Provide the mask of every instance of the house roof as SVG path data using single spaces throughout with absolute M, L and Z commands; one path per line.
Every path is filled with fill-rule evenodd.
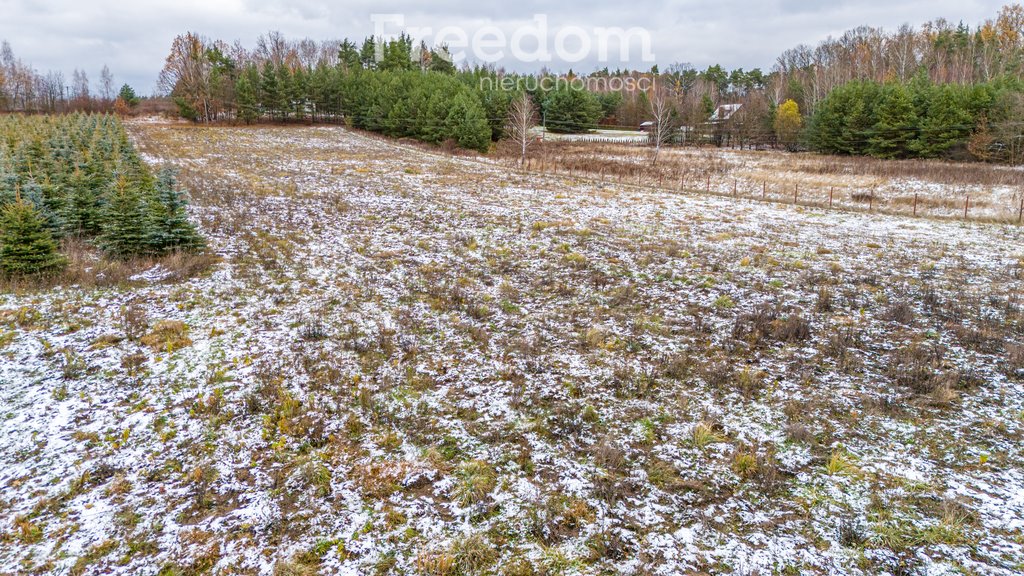
M 710 118 L 710 122 L 716 122 L 729 120 L 742 106 L 742 104 L 737 103 L 735 104 L 726 104 L 718 106 Z

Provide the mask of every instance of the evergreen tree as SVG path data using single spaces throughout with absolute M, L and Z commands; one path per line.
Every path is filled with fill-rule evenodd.
M 15 202 L 17 197 L 18 177 L 10 163 L 5 161 L 5 159 L 2 155 L 2 147 L 0 147 L 0 206 Z
M 900 85 L 894 85 L 887 88 L 885 95 L 878 109 L 878 120 L 872 129 L 873 136 L 868 140 L 868 153 L 875 157 L 891 159 L 909 157 L 913 149 L 913 144 L 917 137 L 917 117 L 910 97 L 906 89 Z
M 397 39 L 391 40 L 383 44 L 383 57 L 382 61 L 378 63 L 377 68 L 381 70 L 403 71 L 412 70 L 414 66 L 412 55 L 412 38 L 403 32 Z
M 553 132 L 570 133 L 581 133 L 596 128 L 602 112 L 601 105 L 590 91 L 570 88 L 563 88 L 551 92 L 546 98 L 543 106 L 546 117 L 545 124 L 547 129 Z
M 185 200 L 177 185 L 174 170 L 170 168 L 163 168 L 157 175 L 155 200 L 152 210 L 152 228 L 149 238 L 149 245 L 156 252 L 160 253 L 176 250 L 192 251 L 202 249 L 205 245 L 202 238 L 188 219 Z
M 0 269 L 7 275 L 13 276 L 42 274 L 58 271 L 66 265 L 66 261 L 57 251 L 57 245 L 47 229 L 44 219 L 39 211 L 29 203 L 19 199 L 13 203 L 7 204 L 0 212 Z
M 430 63 L 429 67 L 430 71 L 445 74 L 455 74 L 456 68 L 452 60 L 452 56 L 447 45 L 444 44 L 436 49 L 431 50 L 430 55 Z
M 77 167 L 68 179 L 64 204 L 64 212 L 61 216 L 64 234 L 71 235 L 94 235 L 100 231 L 101 209 L 101 198 L 95 187 L 85 173 Z
M 927 112 L 922 120 L 920 133 L 917 140 L 913 145 L 913 150 L 920 156 L 926 158 L 940 157 L 955 146 L 965 143 L 974 125 L 974 120 L 970 113 L 958 87 L 950 86 L 943 86 L 930 89 L 926 98 Z
M 351 72 L 362 68 L 362 64 L 360 60 L 360 54 L 356 45 L 346 38 L 339 47 L 339 52 L 338 57 L 339 65 L 345 72 Z
M 448 137 L 457 142 L 461 147 L 486 152 L 491 142 L 491 130 L 483 109 L 476 97 L 469 90 L 459 94 L 451 103 L 448 115 L 445 119 L 445 125 Z
M 267 61 L 264 65 L 261 75 L 261 82 L 262 106 L 272 117 L 278 117 L 286 109 L 283 103 L 284 99 L 277 72 L 271 62 Z
M 359 51 L 359 56 L 362 68 L 369 70 L 376 69 L 377 65 L 376 48 L 376 41 L 374 37 L 370 36 L 365 39 Z
M 295 69 L 292 73 L 289 85 L 289 101 L 293 108 L 295 118 L 302 121 L 306 115 L 306 107 L 310 100 L 308 76 L 304 68 L 300 66 Z
M 118 98 L 126 103 L 126 105 L 133 108 L 139 104 L 140 100 L 132 87 L 128 84 L 124 84 L 119 91 Z
M 145 252 L 149 246 L 153 233 L 153 228 L 145 200 L 141 191 L 130 183 L 124 175 L 119 175 L 114 182 L 102 215 L 102 231 L 97 239 L 100 247 L 111 256 L 125 257 Z
M 280 112 L 281 120 L 287 120 L 292 112 L 292 89 L 293 79 L 291 70 L 286 65 L 281 65 L 276 68 L 276 75 L 278 88 L 275 106 Z
M 238 118 L 248 124 L 254 122 L 258 116 L 258 105 L 256 92 L 248 74 L 242 74 L 236 85 L 236 95 L 238 102 Z

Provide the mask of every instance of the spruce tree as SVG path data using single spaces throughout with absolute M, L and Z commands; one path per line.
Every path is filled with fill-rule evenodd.
M 138 187 L 132 185 L 124 175 L 119 175 L 113 184 L 102 215 L 102 230 L 97 240 L 100 247 L 109 254 L 120 257 L 132 256 L 147 251 L 153 230 L 145 199 Z
M 37 208 L 19 197 L 14 203 L 7 204 L 0 213 L 0 268 L 6 275 L 15 276 L 33 275 L 60 271 L 66 264 L 66 260 L 57 251 L 57 245 L 47 229 L 45 220 Z
M 16 192 L 18 184 L 18 177 L 9 162 L 6 162 L 2 155 L 2 150 L 0 150 L 0 206 L 12 203 L 16 200 Z
M 100 197 L 95 188 L 93 182 L 85 172 L 77 168 L 67 180 L 65 194 L 64 211 L 60 218 L 63 224 L 63 232 L 68 235 L 94 235 L 101 230 L 101 208 Z
M 174 171 L 170 168 L 162 168 L 157 177 L 155 201 L 152 210 L 152 228 L 149 238 L 149 245 L 154 252 L 161 253 L 176 250 L 195 251 L 203 248 L 205 244 L 193 225 L 188 219 L 185 200 L 177 185 Z

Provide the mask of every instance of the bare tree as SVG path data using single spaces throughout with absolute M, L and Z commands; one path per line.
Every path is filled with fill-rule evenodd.
M 108 66 L 104 65 L 100 74 L 100 94 L 104 101 L 105 106 L 113 101 L 114 93 L 115 89 L 113 76 Z
M 72 76 L 72 80 L 71 91 L 72 99 L 77 107 L 84 109 L 88 109 L 91 100 L 89 79 L 85 71 L 74 69 Z
M 668 143 L 671 139 L 675 124 L 675 113 L 672 96 L 665 90 L 655 87 L 649 98 L 649 110 L 652 117 L 652 123 L 649 135 L 651 144 L 655 149 L 652 166 L 656 165 L 663 145 Z
M 511 140 L 516 143 L 520 150 L 520 167 L 525 163 L 527 149 L 532 140 L 531 131 L 537 124 L 537 110 L 529 94 L 523 91 L 510 103 L 506 126 L 506 130 Z

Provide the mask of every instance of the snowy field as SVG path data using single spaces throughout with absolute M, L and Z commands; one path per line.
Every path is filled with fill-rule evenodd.
M 148 161 L 176 163 L 193 194 L 193 212 L 221 261 L 199 277 L 174 281 L 158 266 L 113 287 L 82 286 L 0 297 L 0 574 L 542 575 L 653 574 L 1020 574 L 1024 567 L 1024 230 L 1016 226 L 968 224 L 783 206 L 514 172 L 495 162 L 428 154 L 336 128 L 211 128 L 141 122 L 129 127 Z
M 584 134 L 577 140 L 567 139 L 532 148 L 529 166 L 532 170 L 586 176 L 608 182 L 631 184 L 670 190 L 710 191 L 717 195 L 815 207 L 840 209 L 896 215 L 965 220 L 978 221 L 1019 224 L 1024 213 L 1024 174 L 1019 167 L 978 163 L 959 163 L 934 160 L 922 161 L 889 161 L 863 157 L 826 156 L 809 153 L 791 153 L 778 150 L 745 150 L 712 147 L 667 147 L 660 152 L 657 163 L 653 161 L 653 148 L 591 138 Z M 501 149 L 507 163 L 518 162 L 518 151 L 510 147 Z

